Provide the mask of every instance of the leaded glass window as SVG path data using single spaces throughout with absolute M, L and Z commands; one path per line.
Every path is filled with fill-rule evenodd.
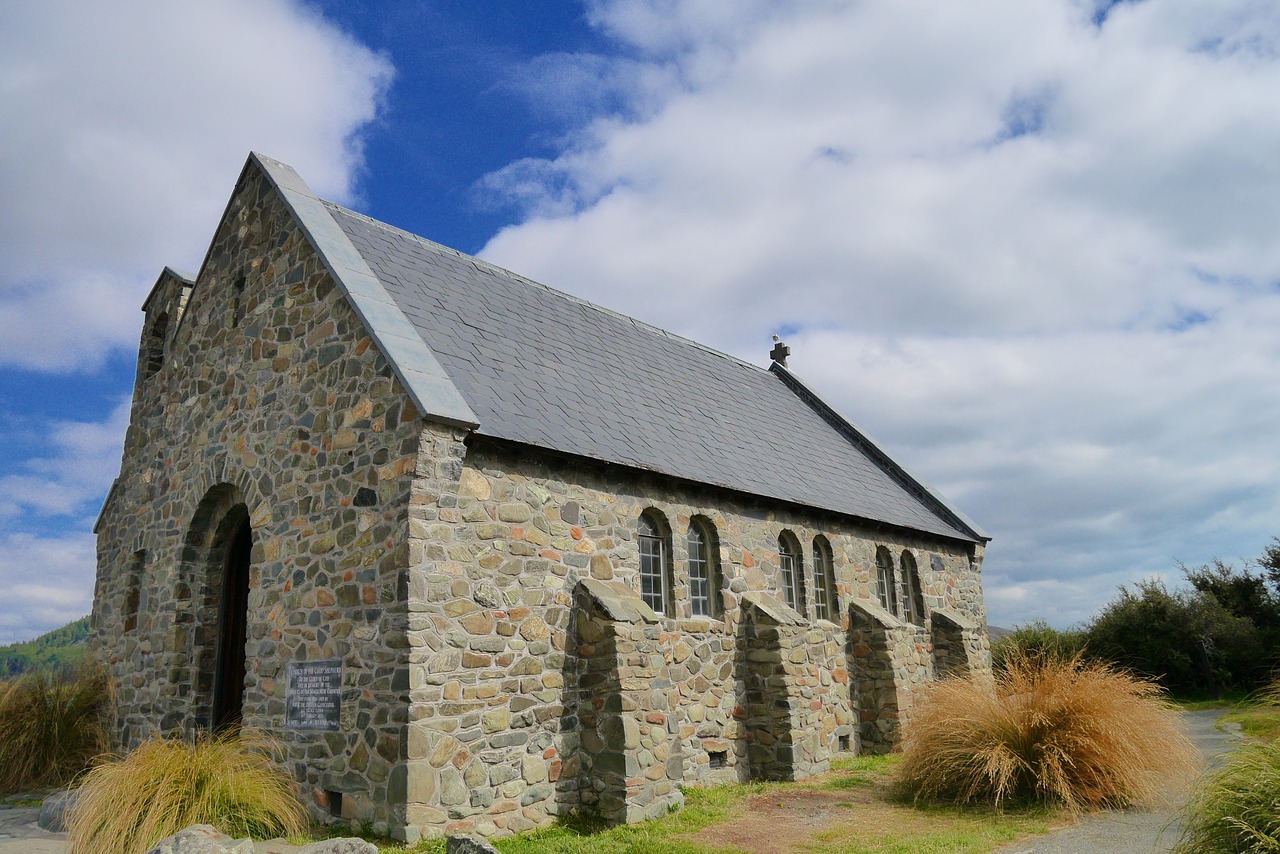
M 641 596 L 644 602 L 657 613 L 663 614 L 668 613 L 671 596 L 669 580 L 669 560 L 670 550 L 663 526 L 649 511 L 639 518 L 638 527 Z
M 900 565 L 904 587 L 903 616 L 909 622 L 919 625 L 925 625 L 925 614 L 917 567 L 914 557 L 910 552 L 904 550 L 901 556 Z
M 706 525 L 695 519 L 690 525 L 687 537 L 688 570 L 691 611 L 694 616 L 715 616 L 717 608 L 718 587 L 714 563 L 711 552 L 711 538 Z
M 834 575 L 832 553 L 828 541 L 823 537 L 817 537 L 814 541 L 813 549 L 814 567 L 814 594 L 815 616 L 819 619 L 832 620 L 835 607 Z
M 877 551 L 876 559 L 877 567 L 877 589 L 880 605 L 891 614 L 896 616 L 898 612 L 896 584 L 894 576 L 893 560 L 887 549 L 880 547 Z
M 802 562 L 798 545 L 790 533 L 784 532 L 779 541 L 779 554 L 781 577 L 784 599 L 788 606 L 803 614 L 805 605 L 801 571 Z

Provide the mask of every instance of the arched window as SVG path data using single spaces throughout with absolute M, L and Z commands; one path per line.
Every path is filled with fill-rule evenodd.
M 917 567 L 914 557 L 909 551 L 903 550 L 900 560 L 900 565 L 904 588 L 903 616 L 909 622 L 923 626 L 925 622 L 925 614 Z
M 786 604 L 802 614 L 805 612 L 805 599 L 803 586 L 802 563 L 799 545 L 794 536 L 785 530 L 779 538 L 779 560 L 783 593 Z
M 163 365 L 165 350 L 168 320 L 168 314 L 162 312 L 157 318 L 151 329 L 147 344 L 147 351 L 146 376 L 150 376 L 158 372 Z
M 641 595 L 644 602 L 657 613 L 670 615 L 672 598 L 670 574 L 670 540 L 665 523 L 655 511 L 647 510 L 639 517 L 638 526 Z
M 690 523 L 686 543 L 687 549 L 691 612 L 695 616 L 718 616 L 720 610 L 719 575 L 712 546 L 714 542 L 710 524 L 703 520 L 695 518 Z
M 122 614 L 122 630 L 126 633 L 134 631 L 137 627 L 142 585 L 145 566 L 145 550 L 138 550 L 132 557 L 126 575 L 126 590 Z
M 819 619 L 832 620 L 836 607 L 833 561 L 831 547 L 825 537 L 819 536 L 814 539 L 813 548 L 814 578 L 814 594 L 815 616 Z
M 891 614 L 898 615 L 897 595 L 892 556 L 885 547 L 879 547 L 876 554 L 877 574 L 877 589 L 880 605 Z

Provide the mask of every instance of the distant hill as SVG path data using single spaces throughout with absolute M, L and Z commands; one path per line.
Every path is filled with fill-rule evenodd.
M 0 679 L 16 676 L 31 670 L 56 670 L 74 666 L 83 660 L 86 654 L 89 629 L 89 617 L 85 616 L 62 627 L 51 631 L 32 640 L 0 647 Z

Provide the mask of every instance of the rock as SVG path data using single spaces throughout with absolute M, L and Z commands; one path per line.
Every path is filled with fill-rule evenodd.
M 378 854 L 378 848 L 372 843 L 358 838 L 344 837 L 319 841 L 305 845 L 300 849 L 299 854 Z
M 250 839 L 235 840 L 223 834 L 214 827 L 207 825 L 194 825 L 161 840 L 146 853 L 148 854 L 254 854 L 254 845 Z
M 78 800 L 79 796 L 78 790 L 66 790 L 52 794 L 43 800 L 38 820 L 38 826 L 47 831 L 55 833 L 66 832 L 65 817 L 66 811 L 73 807 Z
M 451 835 L 447 838 L 446 845 L 447 854 L 498 854 L 498 850 L 483 839 L 470 835 Z

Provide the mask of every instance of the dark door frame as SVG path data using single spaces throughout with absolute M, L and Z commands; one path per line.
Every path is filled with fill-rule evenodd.
M 239 727 L 243 713 L 248 613 L 248 599 L 253 538 L 249 519 L 247 514 L 236 527 L 226 546 L 219 603 L 217 647 L 211 716 L 211 727 L 215 732 Z

